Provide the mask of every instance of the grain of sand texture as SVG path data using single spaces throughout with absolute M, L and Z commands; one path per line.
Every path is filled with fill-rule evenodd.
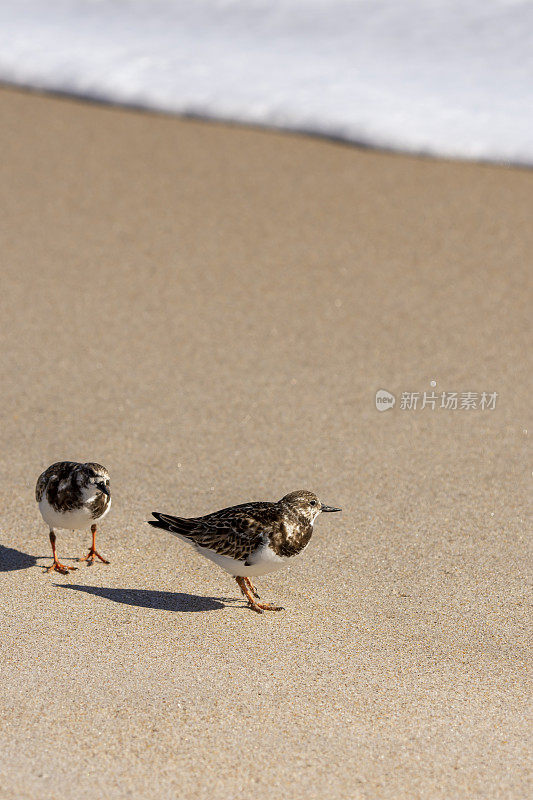
M 0 794 L 3 800 L 61 800 L 221 798 L 353 800 L 436 798 L 524 798 L 528 797 L 527 502 L 531 476 L 528 448 L 528 274 L 533 243 L 532 172 L 380 154 L 321 140 L 164 117 L 5 90 L 0 93 L 2 269 L 1 498 L 1 729 Z M 245 607 L 234 581 L 174 538 L 143 524 L 152 509 L 196 515 L 250 499 L 273 499 L 305 486 L 344 512 L 320 518 L 310 548 L 286 570 L 258 581 L 262 596 L 287 610 L 258 616 Z M 35 478 L 50 462 L 66 459 L 102 461 L 111 472 L 114 508 L 103 524 L 98 546 L 112 564 L 80 567 L 69 576 L 42 573 L 50 562 L 48 536 L 33 499 Z M 498 392 L 494 410 L 400 409 L 401 392 L 430 391 L 434 379 L 435 391 Z M 87 552 L 89 533 L 60 533 L 59 556 L 67 562 Z M 396 408 L 379 414 L 373 398 L 380 387 L 397 394 Z

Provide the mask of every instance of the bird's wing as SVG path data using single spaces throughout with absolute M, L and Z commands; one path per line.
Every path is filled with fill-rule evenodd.
M 197 546 L 215 551 L 220 555 L 224 555 L 239 560 L 244 560 L 262 545 L 268 537 L 270 529 L 278 522 L 279 514 L 274 503 L 251 503 L 224 509 L 203 517 L 195 518 L 182 518 L 156 512 L 152 512 L 157 521 L 151 520 L 150 525 L 162 528 L 187 539 Z
M 37 481 L 35 492 L 36 501 L 40 502 L 47 487 L 51 480 L 58 482 L 68 476 L 73 467 L 77 466 L 77 462 L 62 461 L 64 462 L 57 462 L 49 466 L 39 477 Z

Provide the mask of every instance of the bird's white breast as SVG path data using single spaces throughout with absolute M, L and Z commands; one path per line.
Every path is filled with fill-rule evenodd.
M 263 575 L 280 569 L 285 565 L 286 560 L 275 554 L 268 545 L 255 552 L 249 560 L 253 562 L 245 565 L 244 561 L 237 560 L 227 556 L 218 554 L 213 550 L 194 545 L 197 552 L 213 562 L 233 576 L 251 577 Z M 191 544 L 190 540 L 184 540 Z M 179 534 L 177 538 L 182 538 Z
M 39 510 L 44 520 L 51 528 L 68 529 L 72 530 L 85 529 L 97 521 L 92 515 L 90 509 L 86 506 L 63 512 L 56 511 L 49 503 L 45 491 L 39 503 Z M 105 511 L 98 519 L 99 520 L 106 516 L 111 506 L 111 500 L 110 500 Z
M 213 550 L 209 550 L 204 547 L 197 547 L 198 552 L 216 564 L 231 575 L 240 576 L 240 577 L 251 578 L 255 575 L 265 575 L 270 572 L 275 572 L 285 566 L 285 559 L 278 556 L 267 545 L 263 549 L 255 553 L 254 563 L 247 565 L 242 561 L 238 561 L 234 558 L 227 556 L 221 556 Z

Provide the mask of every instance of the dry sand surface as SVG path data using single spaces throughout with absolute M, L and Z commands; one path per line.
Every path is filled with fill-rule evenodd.
M 533 244 L 531 171 L 378 154 L 321 140 L 162 117 L 5 90 L 0 93 L 1 179 L 2 475 L 1 486 L 1 730 L 0 792 L 1 800 L 218 799 L 328 800 L 528 797 L 527 566 L 527 499 L 531 478 L 528 445 L 528 273 Z M 152 508 L 191 516 L 250 499 L 272 499 L 305 486 L 344 512 L 320 518 L 309 550 L 285 570 L 257 581 L 265 599 L 282 603 L 286 611 L 258 616 L 244 606 L 235 582 L 169 535 L 143 524 Z M 102 461 L 111 472 L 114 505 L 98 540 L 111 565 L 81 566 L 68 577 L 41 570 L 50 561 L 48 535 L 33 498 L 36 477 L 50 462 L 66 459 Z M 400 409 L 402 391 L 430 391 L 434 379 L 437 391 L 498 392 L 494 410 Z M 62 532 L 58 555 L 68 562 L 87 551 L 90 534 Z M 378 414 L 373 397 L 380 387 L 398 396 L 395 409 Z

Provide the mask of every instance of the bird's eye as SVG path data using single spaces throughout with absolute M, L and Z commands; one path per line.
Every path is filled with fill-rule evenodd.
M 311 506 L 316 506 L 316 504 L 317 504 L 315 500 L 311 500 L 310 503 Z

